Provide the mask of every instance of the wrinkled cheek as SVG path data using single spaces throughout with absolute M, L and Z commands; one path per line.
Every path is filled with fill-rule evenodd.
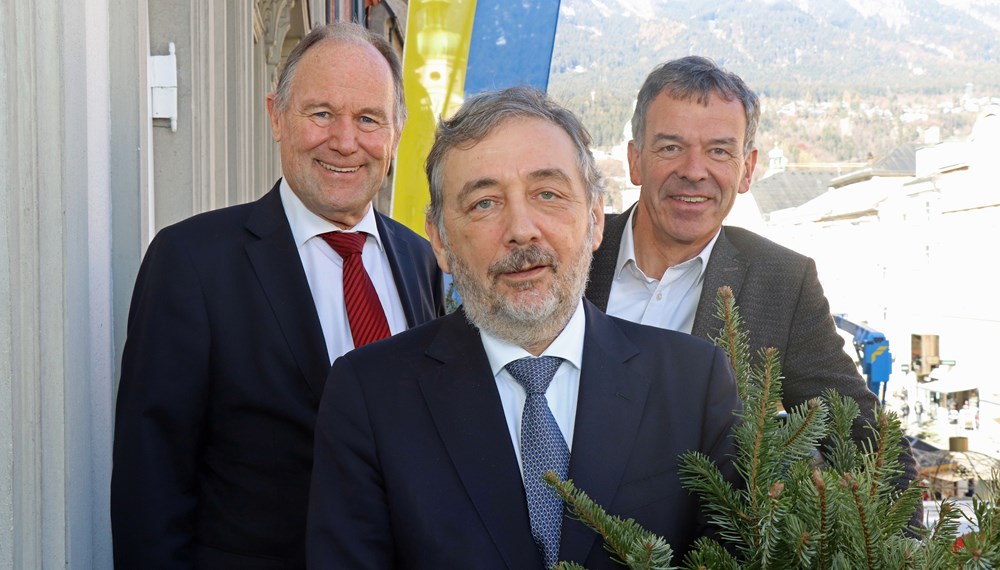
M 296 128 L 291 131 L 288 140 L 295 141 L 294 147 L 298 152 L 305 153 L 321 148 L 329 139 L 325 131 L 306 126 L 302 128 Z
M 392 155 L 392 150 L 390 147 L 386 147 L 383 152 L 379 157 L 383 165 L 383 174 L 388 174 L 390 169 L 393 156 Z
M 381 160 L 388 161 L 392 154 L 393 148 L 390 137 L 378 136 L 375 132 L 359 142 L 361 148 L 372 157 Z

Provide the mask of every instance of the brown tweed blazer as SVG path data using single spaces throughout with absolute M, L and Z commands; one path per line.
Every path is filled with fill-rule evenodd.
M 780 351 L 783 386 L 783 405 L 789 409 L 821 394 L 830 388 L 857 401 L 862 411 L 854 426 L 854 437 L 857 442 L 871 434 L 863 426 L 872 421 L 880 401 L 867 387 L 854 362 L 844 351 L 844 340 L 837 333 L 828 302 L 823 292 L 813 260 L 743 228 L 724 226 L 712 252 L 706 269 L 702 295 L 698 303 L 692 334 L 708 339 L 717 336 L 722 324 L 714 315 L 716 291 L 725 284 L 732 289 L 747 331 L 752 355 L 756 355 L 761 348 L 774 347 Z M 620 215 L 607 217 L 601 246 L 594 254 L 586 297 L 602 310 L 606 310 L 621 241 L 630 210 Z M 899 444 L 904 448 L 900 458 L 904 471 L 903 488 L 916 477 L 916 466 L 907 441 L 903 439 Z M 911 522 L 921 522 L 922 516 L 918 511 Z

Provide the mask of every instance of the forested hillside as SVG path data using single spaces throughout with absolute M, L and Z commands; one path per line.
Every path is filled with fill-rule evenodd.
M 976 102 L 1000 96 L 1000 0 L 890 0 L 880 3 L 842 0 L 711 0 L 670 1 L 664 0 L 562 0 L 560 22 L 553 58 L 549 92 L 581 115 L 601 148 L 619 143 L 641 81 L 655 64 L 687 54 L 705 55 L 740 75 L 763 97 L 765 109 L 759 146 L 764 152 L 777 140 L 798 160 L 858 160 L 898 143 L 913 140 L 935 126 L 944 137 L 960 134 L 975 118 Z

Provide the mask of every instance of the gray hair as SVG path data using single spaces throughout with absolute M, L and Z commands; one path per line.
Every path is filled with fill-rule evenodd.
M 347 43 L 361 46 L 369 45 L 375 48 L 385 59 L 390 69 L 393 81 L 394 103 L 393 123 L 397 134 L 401 131 L 406 119 L 407 113 L 403 88 L 402 66 L 396 52 L 388 41 L 357 24 L 346 22 L 315 26 L 291 51 L 280 74 L 275 92 L 275 103 L 279 111 L 287 110 L 291 95 L 291 86 L 297 67 L 305 53 L 314 46 L 326 41 Z
M 744 82 L 740 77 L 719 67 L 710 59 L 699 56 L 688 56 L 661 64 L 652 70 L 639 91 L 636 106 L 631 122 L 633 139 L 640 149 L 643 143 L 647 111 L 653 100 L 660 94 L 665 93 L 672 98 L 696 101 L 704 105 L 708 104 L 709 97 L 714 93 L 727 101 L 738 100 L 743 106 L 747 123 L 745 132 L 744 155 L 749 155 L 754 148 L 756 132 L 760 115 L 760 105 L 758 97 Z
M 572 112 L 549 99 L 544 93 L 533 88 L 520 86 L 508 88 L 501 91 L 480 93 L 466 100 L 456 114 L 450 119 L 440 121 L 436 130 L 434 143 L 426 160 L 425 167 L 430 188 L 431 201 L 428 210 L 428 218 L 443 232 L 443 161 L 450 150 L 457 148 L 468 148 L 490 135 L 504 121 L 514 118 L 539 118 L 562 128 L 574 143 L 581 176 L 587 188 L 587 197 L 589 206 L 604 193 L 604 181 L 590 150 L 591 137 L 581 122 Z

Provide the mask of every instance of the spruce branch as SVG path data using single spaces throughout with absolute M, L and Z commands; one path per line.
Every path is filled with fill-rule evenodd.
M 1000 473 L 978 489 L 988 500 L 974 499 L 973 519 L 978 528 L 955 543 L 962 514 L 949 500 L 941 504 L 938 522 L 918 540 L 906 533 L 906 525 L 921 500 L 921 489 L 915 485 L 899 490 L 901 422 L 895 415 L 879 409 L 873 422 L 861 428 L 866 438 L 857 444 L 853 436 L 860 408 L 856 401 L 830 390 L 820 397 L 790 408 L 784 421 L 774 417 L 781 400 L 780 355 L 773 349 L 761 350 L 751 364 L 749 346 L 731 290 L 722 288 L 717 299 L 717 317 L 724 322 L 716 341 L 725 350 L 737 377 L 737 385 L 743 406 L 733 434 L 737 452 L 732 462 L 744 485 L 731 485 L 708 456 L 695 452 L 686 452 L 677 460 L 682 485 L 697 496 L 716 538 L 700 537 L 684 557 L 683 569 L 765 569 L 769 568 L 927 570 L 959 568 L 1000 568 Z M 672 552 L 662 539 L 648 533 L 634 521 L 610 516 L 569 482 L 548 481 L 557 488 L 573 515 L 599 533 L 613 559 L 630 568 L 669 568 Z M 558 567 L 579 570 L 578 564 Z
M 750 375 L 750 363 L 748 334 L 744 329 L 742 319 L 736 306 L 735 297 L 730 287 L 724 286 L 717 291 L 715 316 L 722 321 L 723 325 L 719 335 L 711 339 L 715 344 L 723 348 L 730 360 L 737 382 L 737 387 L 741 400 L 746 401 L 747 395 L 746 382 Z
M 823 455 L 828 465 L 835 471 L 840 474 L 856 469 L 860 460 L 861 451 L 852 439 L 852 429 L 854 420 L 860 413 L 860 409 L 856 401 L 851 398 L 841 396 L 832 389 L 826 391 L 822 397 L 829 410 L 829 418 L 827 436 L 828 443 L 825 447 Z
M 709 457 L 699 452 L 688 452 L 679 457 L 678 468 L 681 482 L 684 487 L 698 496 L 705 511 L 707 521 L 718 529 L 720 537 L 733 543 L 746 542 L 751 539 L 748 531 L 754 519 L 743 509 L 742 494 L 723 478 L 721 473 Z
M 603 540 L 605 549 L 612 555 L 612 559 L 632 570 L 676 570 L 670 563 L 673 557 L 672 549 L 663 538 L 647 531 L 632 519 L 624 519 L 610 515 L 590 498 L 583 490 L 577 489 L 571 480 L 562 480 L 552 471 L 544 473 L 545 482 L 558 493 L 570 510 L 570 515 L 579 520 L 599 534 Z M 566 570 L 574 567 L 567 566 Z
M 865 504 L 860 493 L 860 483 L 849 473 L 843 474 L 842 486 L 847 489 L 851 496 L 857 510 L 861 533 L 863 541 L 865 559 L 869 570 L 875 570 L 875 566 L 873 550 L 873 537 L 868 514 L 866 511 Z
M 816 490 L 818 498 L 819 527 L 816 539 L 817 540 L 818 568 L 821 570 L 825 570 L 826 566 L 824 547 L 826 542 L 826 535 L 828 531 L 828 520 L 829 516 L 827 500 L 826 484 L 822 476 L 821 471 L 817 468 L 812 471 L 811 475 L 811 479 Z
M 878 442 L 875 450 L 874 475 L 870 489 L 870 498 L 875 499 L 878 489 L 879 474 L 881 473 L 885 460 L 884 453 L 888 443 L 886 435 L 888 428 L 888 417 L 884 414 L 880 414 L 878 420 Z
M 774 559 L 780 559 L 780 549 L 782 536 L 785 526 L 787 511 L 782 508 L 780 497 L 784 490 L 784 483 L 779 481 L 772 485 L 767 495 L 767 501 L 763 519 L 760 525 L 760 562 L 762 567 L 769 567 Z
M 772 448 L 765 445 L 765 439 L 768 433 L 774 433 L 772 428 L 774 403 L 780 399 L 774 387 L 777 376 L 777 352 L 773 349 L 766 349 L 763 353 L 764 361 L 764 366 L 762 370 L 752 373 L 748 385 L 759 389 L 760 398 L 754 399 L 748 398 L 748 403 L 752 402 L 756 404 L 751 406 L 745 413 L 749 412 L 754 435 L 749 466 L 749 476 L 747 480 L 749 490 L 759 489 L 765 480 L 762 476 L 762 471 L 766 468 L 765 455 Z M 751 509 L 755 511 L 762 507 L 757 501 L 758 493 L 751 493 Z
M 802 446 L 796 444 L 803 444 L 811 448 L 815 446 L 816 440 L 816 433 L 808 428 L 818 425 L 817 417 L 824 414 L 825 410 L 821 403 L 818 399 L 812 399 L 806 402 L 805 413 L 801 422 L 789 423 L 790 427 L 794 428 L 782 445 L 784 449 L 796 455 L 800 455 L 798 449 Z
M 584 566 L 574 562 L 560 561 L 552 566 L 551 570 L 587 570 Z
M 685 556 L 682 567 L 686 570 L 740 570 L 741 567 L 738 560 L 728 551 L 715 541 L 703 537 L 696 540 L 691 551 Z

